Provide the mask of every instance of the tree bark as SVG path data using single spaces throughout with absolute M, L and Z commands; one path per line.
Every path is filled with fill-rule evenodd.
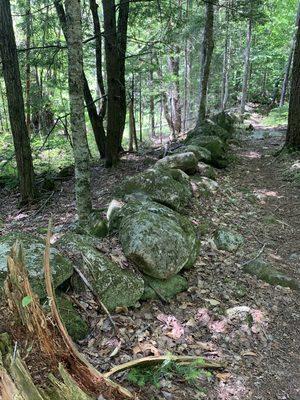
M 283 82 L 281 95 L 280 102 L 279 106 L 282 107 L 285 103 L 286 95 L 288 87 L 290 76 L 290 72 L 293 60 L 293 56 L 295 49 L 296 39 L 296 35 L 294 32 L 292 41 L 289 55 L 287 63 Z M 300 2 L 299 2 L 296 20 L 295 25 L 297 29 L 299 18 L 300 20 Z
M 294 55 L 293 60 L 292 76 L 291 85 L 291 91 L 290 96 L 289 107 L 288 126 L 286 138 L 286 147 L 296 150 L 300 150 L 300 112 L 299 114 L 300 106 L 300 18 L 298 21 L 298 28 L 296 36 L 296 42 Z
M 184 90 L 183 113 L 183 132 L 188 128 L 189 124 L 187 123 L 190 117 L 190 113 L 189 111 L 191 106 L 190 102 L 191 80 L 191 41 L 188 37 L 185 42 L 185 47 L 184 56 L 185 58 L 184 63 L 185 67 L 184 74 Z M 186 20 L 188 20 L 191 8 L 192 8 L 192 0 L 186 0 Z
M 175 54 L 173 54 L 168 57 L 168 62 L 169 70 L 173 76 L 175 82 L 172 82 L 170 94 L 171 102 L 172 118 L 175 134 L 176 135 L 180 134 L 181 130 L 182 120 L 182 114 L 180 97 L 179 76 L 179 56 L 177 56 L 180 50 L 178 46 L 175 46 L 173 50 Z
M 208 84 L 210 72 L 210 68 L 214 46 L 214 2 L 207 2 L 205 6 L 206 10 L 205 24 L 201 52 L 201 60 L 200 83 L 200 100 L 199 104 L 198 117 L 196 127 L 200 126 L 204 121 L 206 117 L 207 100 L 207 96 Z
M 126 55 L 127 45 L 127 32 L 128 24 L 129 8 L 130 2 L 127 0 L 120 0 L 119 7 L 118 23 L 117 30 L 118 28 L 117 35 L 118 46 L 117 48 L 119 52 L 120 73 L 119 77 L 120 91 L 121 113 L 120 118 L 119 149 L 121 149 L 122 142 L 126 119 L 126 93 L 125 70 Z
M 108 98 L 107 109 L 107 149 L 106 166 L 110 167 L 114 165 L 118 162 L 126 118 L 126 96 L 125 73 L 125 61 L 127 38 L 127 29 L 129 9 L 129 2 L 126 0 L 121 0 L 119 4 L 119 9 L 118 24 L 116 20 L 116 9 L 115 0 L 102 0 L 104 19 L 106 65 L 107 85 L 107 94 Z
M 103 119 L 97 111 L 97 108 L 92 96 L 87 79 L 83 69 L 83 77 L 84 97 L 89 117 L 92 127 L 96 144 L 101 157 L 101 158 L 105 158 L 106 145 L 106 141 L 105 132 L 103 126 Z M 66 23 L 66 18 L 65 11 L 63 5 L 60 0 L 55 0 L 54 3 L 56 10 L 60 23 L 66 42 L 68 42 L 68 35 Z
M 242 87 L 241 108 L 241 114 L 244 114 L 245 112 L 246 103 L 248 94 L 249 79 L 250 69 L 250 58 L 251 52 L 252 30 L 252 20 L 253 19 L 249 18 L 247 32 L 247 37 L 246 41 L 247 41 L 245 52 L 244 65 L 243 84 Z
M 170 137 L 172 141 L 175 137 L 175 131 L 173 121 L 171 116 L 168 102 L 168 98 L 167 94 L 165 90 L 162 90 L 161 95 L 162 104 L 165 118 L 171 131 L 171 134 Z M 163 78 L 162 71 L 161 67 L 159 63 L 158 56 L 157 59 L 157 67 L 158 65 L 157 71 L 160 81 L 163 82 Z
M 21 198 L 21 202 L 24 204 L 31 202 L 35 198 L 34 181 L 34 175 L 31 150 L 29 137 L 25 119 L 24 102 L 23 98 L 18 59 L 10 5 L 10 0 L 1 0 L 0 5 L 0 52 L 3 65 L 3 75 L 5 81 L 8 105 L 10 123 L 13 137 L 19 179 L 19 183 Z
M 151 91 L 150 98 L 150 127 L 151 137 L 154 138 L 155 136 L 155 106 L 153 92 L 153 73 L 152 64 L 151 62 L 150 71 L 150 93 Z
M 68 64 L 69 86 L 70 108 L 70 118 L 73 143 L 73 148 L 75 163 L 75 186 L 77 209 L 79 220 L 85 220 L 91 212 L 92 207 L 90 177 L 90 162 L 86 132 L 84 112 L 83 70 L 82 26 L 81 23 L 81 9 L 79 0 L 65 0 L 67 33 L 68 41 Z
M 229 93 L 229 72 L 230 62 L 231 44 L 231 40 L 229 28 L 229 19 L 230 15 L 229 10 L 226 10 L 226 33 L 224 50 L 223 65 L 222 91 L 221 92 L 221 110 L 224 111 L 226 107 L 228 99 Z
M 25 69 L 26 81 L 26 102 L 25 100 L 26 108 L 26 123 L 28 131 L 30 132 L 31 115 L 30 98 L 31 78 L 30 57 L 30 53 L 29 49 L 31 44 L 31 0 L 27 0 L 26 5 L 26 49 L 27 47 L 26 56 L 26 65 Z

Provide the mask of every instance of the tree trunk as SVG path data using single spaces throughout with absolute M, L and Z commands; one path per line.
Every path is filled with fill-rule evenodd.
M 192 44 L 190 38 L 187 38 L 185 42 L 185 47 L 184 56 L 185 58 L 184 63 L 185 67 L 184 74 L 184 90 L 183 113 L 183 131 L 186 131 L 189 126 L 188 121 L 190 117 L 190 113 L 189 111 L 191 106 L 190 102 L 191 80 L 191 48 Z M 191 8 L 192 8 L 192 0 L 186 0 L 186 20 L 188 20 Z
M 76 0 L 65 0 L 66 13 L 66 17 L 68 53 L 69 94 L 70 100 L 70 117 L 74 156 L 75 162 L 75 186 L 77 209 L 79 220 L 85 220 L 90 213 L 92 208 L 90 180 L 90 163 L 86 131 L 84 112 L 83 72 L 83 58 L 82 37 L 81 14 L 80 1 Z
M 180 134 L 182 121 L 181 120 L 182 117 L 181 112 L 180 92 L 179 81 L 179 56 L 177 56 L 180 50 L 178 46 L 175 46 L 173 50 L 175 53 L 168 57 L 168 62 L 169 70 L 173 76 L 175 82 L 172 82 L 170 95 L 171 101 L 172 118 L 175 134 L 176 135 Z
M 105 43 L 106 64 L 107 82 L 107 93 L 108 99 L 107 108 L 107 144 L 106 165 L 109 167 L 113 166 L 118 162 L 119 156 L 120 135 L 122 123 L 121 118 L 123 103 L 121 106 L 120 80 L 120 67 L 117 36 L 116 27 L 116 9 L 114 0 L 102 0 L 103 7 L 104 19 Z
M 89 116 L 98 150 L 100 154 L 101 158 L 105 158 L 106 145 L 106 141 L 105 132 L 103 126 L 103 118 L 98 114 L 96 105 L 93 99 L 85 73 L 83 72 L 83 78 L 84 98 Z M 66 18 L 65 11 L 63 5 L 60 0 L 55 0 L 54 3 L 56 10 L 60 23 L 66 42 L 68 41 L 68 34 L 66 24 Z
M 165 118 L 171 131 L 170 137 L 172 141 L 175 137 L 175 131 L 173 121 L 170 113 L 167 94 L 165 90 L 162 90 L 161 96 L 162 100 L 162 104 Z M 163 77 L 161 67 L 159 63 L 158 56 L 157 58 L 157 71 L 160 81 L 163 82 Z
M 127 30 L 129 7 L 129 2 L 126 0 L 121 0 L 119 6 L 118 27 L 116 20 L 116 9 L 115 0 L 102 0 L 104 19 L 105 43 L 106 66 L 107 84 L 107 93 L 108 97 L 107 110 L 107 150 L 106 165 L 110 167 L 116 164 L 119 158 L 119 151 L 121 147 L 122 139 L 126 118 L 126 96 L 125 73 L 125 61 L 127 37 Z
M 244 66 L 243 84 L 242 88 L 241 107 L 241 114 L 244 114 L 245 112 L 246 103 L 248 94 L 249 79 L 250 69 L 250 57 L 251 51 L 252 29 L 252 19 L 250 18 L 248 22 L 247 37 L 247 42 L 245 51 Z
M 197 127 L 201 125 L 204 121 L 206 117 L 207 100 L 207 96 L 208 84 L 210 72 L 210 68 L 214 46 L 214 2 L 207 2 L 205 6 L 206 8 L 206 14 L 202 45 L 201 52 L 201 60 L 200 83 L 200 98 L 198 114 L 198 119 L 196 125 Z
M 294 34 L 293 37 L 292 41 L 289 55 L 286 67 L 284 78 L 281 95 L 280 102 L 279 106 L 282 107 L 285 103 L 286 95 L 288 87 L 290 76 L 290 72 L 293 60 L 293 55 L 295 50 L 296 38 L 296 34 Z M 299 2 L 296 20 L 296 21 L 295 25 L 297 29 L 299 18 L 300 20 L 300 2 Z
M 223 77 L 222 82 L 221 103 L 221 110 L 224 111 L 226 107 L 228 99 L 229 91 L 229 73 L 230 61 L 231 45 L 231 41 L 229 27 L 229 17 L 230 15 L 229 10 L 226 10 L 226 33 L 225 44 L 223 62 Z
M 3 74 L 6 87 L 9 115 L 15 150 L 19 178 L 19 182 L 21 197 L 21 201 L 23 204 L 31 202 L 35 198 L 34 185 L 34 175 L 31 151 L 29 136 L 25 120 L 24 102 L 23 98 L 18 59 L 13 25 L 9 0 L 1 0 L 0 5 L 0 52 L 3 65 Z
M 119 6 L 119 10 L 117 32 L 117 38 L 119 57 L 119 66 L 120 70 L 119 73 L 120 95 L 120 100 L 121 110 L 120 121 L 119 144 L 119 149 L 121 149 L 122 142 L 126 119 L 126 93 L 125 70 L 126 55 L 127 45 L 127 32 L 128 24 L 129 8 L 130 2 L 127 0 L 120 0 Z
M 26 65 L 25 69 L 26 81 L 26 102 L 25 100 L 26 108 L 26 123 L 28 131 L 30 132 L 31 115 L 30 98 L 31 77 L 30 58 L 30 53 L 29 49 L 31 44 L 31 0 L 27 0 L 26 5 L 26 50 L 27 48 L 26 55 Z
M 296 43 L 293 61 L 291 88 L 289 107 L 288 126 L 286 140 L 286 146 L 291 149 L 300 150 L 300 112 L 299 114 L 300 106 L 300 18 L 298 21 L 298 28 L 296 36 Z
M 151 137 L 154 138 L 155 136 L 155 106 L 153 92 L 153 73 L 152 64 L 151 62 L 150 71 L 150 93 L 151 91 L 150 98 L 150 127 Z
M 139 139 L 141 143 L 143 139 L 143 128 L 142 111 L 142 75 L 140 72 L 139 79 Z
M 101 133 L 96 138 L 98 148 L 100 151 L 101 157 L 104 158 L 105 154 L 106 143 L 106 139 L 105 130 L 103 124 L 104 119 L 106 114 L 107 104 L 107 100 L 106 96 L 103 76 L 102 65 L 102 40 L 101 27 L 98 12 L 98 5 L 96 0 L 90 0 L 90 8 L 92 13 L 94 29 L 95 41 L 96 68 L 97 83 L 97 87 L 101 98 L 99 110 L 96 109 L 97 113 L 96 120 L 97 128 L 96 126 L 96 131 Z M 86 82 L 85 86 L 88 88 L 88 84 Z

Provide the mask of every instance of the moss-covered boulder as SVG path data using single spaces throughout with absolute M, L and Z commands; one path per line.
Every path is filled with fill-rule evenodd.
M 215 169 L 211 166 L 203 162 L 198 162 L 197 167 L 197 173 L 202 177 L 206 177 L 210 179 L 215 179 L 217 175 Z
M 203 147 L 209 150 L 211 154 L 211 164 L 219 168 L 223 168 L 228 165 L 227 152 L 227 147 L 223 140 L 218 136 L 205 135 L 200 132 L 194 131 L 187 136 L 186 143 L 190 145 L 194 145 L 198 146 Z
M 220 229 L 215 233 L 214 237 L 214 241 L 216 245 L 219 250 L 224 250 L 229 252 L 233 252 L 237 250 L 244 242 L 244 240 L 243 236 L 235 232 L 233 232 L 227 229 Z
M 89 236 L 80 235 L 73 233 L 67 233 L 58 241 L 58 245 L 62 250 L 70 255 L 75 261 L 77 267 L 82 271 L 94 288 L 96 293 L 109 310 L 113 310 L 119 306 L 125 306 L 129 307 L 134 305 L 141 297 L 144 290 L 144 284 L 143 279 L 131 271 L 121 267 L 99 251 L 96 248 L 98 242 Z
M 272 285 L 278 285 L 284 287 L 288 287 L 294 290 L 300 291 L 300 281 L 293 278 L 281 272 L 276 269 L 271 265 L 259 259 L 248 264 L 243 267 L 244 272 L 248 273 L 252 275 L 257 276 L 257 278 L 262 280 Z
M 195 152 L 182 152 L 182 153 L 166 156 L 156 162 L 155 167 L 161 168 L 178 169 L 182 170 L 188 174 L 194 174 L 196 171 L 197 163 L 198 161 L 194 153 Z
M 103 238 L 107 236 L 108 232 L 108 228 L 107 221 L 102 218 L 101 213 L 99 210 L 94 210 L 89 216 L 87 220 L 77 224 L 74 230 L 75 233 L 94 236 L 98 238 Z
M 148 201 L 139 201 L 131 200 L 122 209 L 122 216 L 120 220 L 119 232 L 119 236 L 125 255 L 136 264 L 137 267 L 144 273 L 155 278 L 162 279 L 167 279 L 176 274 L 183 268 L 193 266 L 199 252 L 199 242 L 193 225 L 187 218 L 168 208 L 160 204 Z
M 236 118 L 232 115 L 224 111 L 216 113 L 212 117 L 211 115 L 211 120 L 219 126 L 225 130 L 231 135 L 233 134 L 235 130 Z
M 197 180 L 194 181 L 197 187 L 197 191 L 201 194 L 207 196 L 214 195 L 219 188 L 219 184 L 215 181 L 209 178 L 202 176 L 200 177 L 198 177 Z
M 187 290 L 188 286 L 188 282 L 184 277 L 179 275 L 175 275 L 166 280 L 157 279 L 144 275 L 145 287 L 144 293 L 141 300 L 158 299 L 170 299 L 174 297 L 179 293 Z
M 13 232 L 0 238 L 0 287 L 2 287 L 7 273 L 7 257 L 10 253 L 12 245 L 19 239 L 23 245 L 26 265 L 29 275 L 29 279 L 33 289 L 39 296 L 41 298 L 47 297 L 46 296 L 44 281 L 44 271 L 43 262 L 45 247 L 45 241 L 29 233 Z M 73 273 L 73 267 L 71 262 L 60 254 L 53 246 L 51 249 L 50 262 L 52 271 L 53 283 L 55 289 L 70 278 Z
M 184 145 L 182 146 L 181 146 L 172 151 L 172 154 L 179 154 L 189 152 L 193 152 L 196 157 L 198 161 L 207 162 L 208 164 L 211 160 L 211 152 L 207 149 L 205 147 L 201 147 L 196 145 Z
M 83 339 L 87 336 L 89 332 L 89 328 L 87 323 L 73 305 L 71 301 L 64 297 L 56 296 L 56 301 L 59 311 L 62 320 L 69 334 L 75 342 Z M 48 311 L 49 307 L 47 304 L 46 308 Z
M 182 170 L 162 168 L 154 168 L 156 169 L 151 169 L 132 177 L 125 179 L 121 185 L 116 189 L 116 197 L 123 199 L 130 195 L 142 195 L 149 199 L 165 205 L 175 210 L 180 211 L 186 207 L 192 197 L 192 189 L 189 180 L 189 178 Z

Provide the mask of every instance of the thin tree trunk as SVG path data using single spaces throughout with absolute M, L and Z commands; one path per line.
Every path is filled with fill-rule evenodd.
M 180 97 L 179 76 L 179 56 L 177 56 L 180 50 L 178 46 L 175 46 L 173 50 L 174 54 L 170 55 L 168 58 L 168 62 L 169 70 L 173 76 L 175 82 L 172 82 L 170 94 L 171 102 L 172 118 L 174 129 L 176 135 L 180 134 L 181 130 L 182 120 L 182 114 Z
M 143 132 L 142 109 L 142 75 L 140 72 L 139 79 L 139 139 L 141 143 L 143 139 Z
M 187 131 L 186 130 L 188 126 L 187 121 L 189 118 L 190 113 L 187 111 L 191 108 L 190 102 L 191 80 L 191 48 L 192 44 L 190 38 L 185 39 L 185 48 L 184 55 L 185 59 L 184 63 L 185 67 L 184 76 L 184 90 L 183 113 L 183 131 Z M 189 15 L 192 8 L 192 0 L 186 0 L 186 19 L 188 22 Z
M 84 112 L 83 72 L 83 58 L 82 37 L 81 14 L 81 8 L 80 1 L 76 0 L 65 0 L 67 33 L 68 41 L 68 63 L 69 85 L 70 109 L 70 117 L 74 156 L 75 162 L 75 186 L 77 209 L 79 220 L 85 220 L 91 212 L 92 207 L 90 179 L 90 162 L 86 131 Z
M 225 44 L 223 62 L 223 77 L 222 82 L 221 103 L 221 110 L 224 111 L 226 107 L 228 99 L 229 91 L 229 72 L 230 62 L 231 44 L 231 40 L 229 26 L 229 21 L 230 15 L 229 10 L 226 10 L 226 33 Z
M 89 117 L 92 127 L 94 135 L 98 150 L 100 154 L 101 158 L 105 158 L 106 150 L 106 141 L 105 132 L 103 126 L 103 119 L 101 120 L 100 114 L 98 114 L 96 105 L 93 99 L 86 76 L 83 70 L 83 77 L 84 97 Z M 65 11 L 63 5 L 60 0 L 55 0 L 54 3 L 56 10 L 64 36 L 66 41 L 68 41 L 68 34 L 66 24 L 66 18 Z
M 30 53 L 29 49 L 31 44 L 31 0 L 27 0 L 26 3 L 26 50 L 27 48 L 26 55 L 26 66 L 25 70 L 26 78 L 26 102 L 25 100 L 26 107 L 26 123 L 28 131 L 30 132 L 31 115 L 30 104 L 30 96 L 31 78 L 30 57 Z
M 246 45 L 244 63 L 243 85 L 242 87 L 241 108 L 241 114 L 244 114 L 247 100 L 248 92 L 249 81 L 250 67 L 251 42 L 252 38 L 252 19 L 250 18 L 248 22 Z
M 162 100 L 163 109 L 165 118 L 171 131 L 171 133 L 170 138 L 173 139 L 175 138 L 175 131 L 173 121 L 170 113 L 168 101 L 168 97 L 166 92 L 164 91 L 166 90 L 162 90 L 161 96 Z M 163 82 L 163 79 L 161 67 L 159 63 L 158 56 L 157 58 L 157 67 L 158 65 L 157 71 L 160 81 Z
M 153 92 L 153 73 L 152 64 L 151 62 L 150 71 L 150 93 L 151 91 L 150 99 L 150 126 L 151 136 L 152 138 L 155 137 L 155 106 Z
M 211 62 L 213 53 L 214 45 L 214 2 L 208 2 L 205 4 L 206 10 L 205 26 L 204 28 L 203 39 L 201 51 L 201 60 L 200 83 L 200 99 L 199 104 L 198 117 L 196 127 L 198 127 L 204 122 L 206 117 L 207 99 L 207 94 Z
M 1 0 L 0 5 L 0 53 L 3 65 L 3 74 L 5 82 L 10 122 L 14 143 L 19 179 L 19 183 L 22 203 L 29 203 L 35 198 L 34 183 L 34 175 L 31 151 L 30 142 L 27 128 L 25 118 L 24 104 L 17 52 L 11 12 L 9 0 Z
M 290 49 L 290 51 L 287 63 L 283 82 L 281 95 L 280 102 L 279 106 L 282 107 L 285 103 L 286 96 L 290 77 L 290 72 L 293 60 L 293 55 L 295 50 L 296 40 L 296 34 L 294 34 L 293 37 Z M 295 24 L 296 28 L 298 26 L 298 22 L 300 18 L 300 2 L 299 2 L 296 20 Z
M 121 149 L 124 129 L 125 128 L 127 103 L 126 100 L 126 93 L 125 70 L 126 55 L 127 45 L 127 35 L 128 21 L 130 1 L 126 0 L 120 0 L 119 7 L 119 11 L 117 29 L 117 49 L 119 53 L 119 66 L 120 70 L 119 73 L 120 95 L 120 100 L 121 110 L 120 121 L 119 144 L 119 149 Z
M 296 43 L 293 61 L 291 88 L 289 107 L 288 126 L 286 140 L 286 146 L 296 150 L 300 150 L 300 112 L 299 114 L 300 106 L 300 18 L 298 21 L 298 28 L 296 36 Z

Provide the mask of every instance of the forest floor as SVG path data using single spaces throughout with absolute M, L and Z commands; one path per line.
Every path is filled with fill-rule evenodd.
M 194 400 L 203 398 L 213 400 L 282 400 L 286 399 L 300 400 L 300 299 L 299 292 L 277 286 L 272 286 L 244 273 L 241 268 L 244 263 L 259 256 L 275 267 L 300 281 L 300 207 L 299 187 L 284 179 L 283 171 L 291 165 L 292 160 L 273 156 L 274 152 L 280 149 L 284 141 L 284 129 L 260 126 L 260 116 L 253 114 L 250 121 L 256 130 L 231 146 L 236 161 L 226 170 L 218 172 L 219 190 L 210 197 L 197 197 L 187 213 L 202 233 L 201 252 L 195 267 L 183 273 L 189 282 L 189 290 L 167 304 L 157 301 L 142 302 L 133 309 L 121 309 L 112 315 L 118 327 L 116 335 L 105 315 L 101 315 L 89 298 L 79 299 L 87 312 L 87 318 L 92 328 L 91 335 L 79 344 L 80 349 L 97 368 L 107 371 L 113 366 L 143 355 L 163 354 L 190 355 L 225 361 L 227 365 L 224 370 L 196 380 L 189 380 L 179 375 L 177 370 L 164 375 L 157 386 L 149 383 L 139 387 L 128 381 L 127 372 L 116 375 L 115 379 L 135 392 L 143 400 Z M 1 193 L 0 214 L 2 221 L 0 235 L 16 229 L 41 234 L 51 214 L 54 220 L 54 240 L 72 225 L 75 211 L 72 174 L 68 180 L 58 181 L 59 189 L 51 193 L 34 209 L 17 211 L 18 195 L 7 191 Z M 129 154 L 121 163 L 120 169 L 108 171 L 100 165 L 93 169 L 94 206 L 104 210 L 111 199 L 114 188 L 125 175 L 133 175 L 151 165 L 157 157 L 155 152 L 140 157 Z M 243 235 L 245 243 L 237 252 L 231 253 L 217 250 L 212 239 L 214 233 L 218 227 L 227 227 Z M 122 259 L 119 243 L 115 238 L 105 241 L 109 253 Z M 251 323 L 244 318 L 242 309 L 236 307 L 248 307 Z M 0 330 L 7 328 L 7 318 L 0 317 Z M 228 319 L 228 310 L 237 315 Z

